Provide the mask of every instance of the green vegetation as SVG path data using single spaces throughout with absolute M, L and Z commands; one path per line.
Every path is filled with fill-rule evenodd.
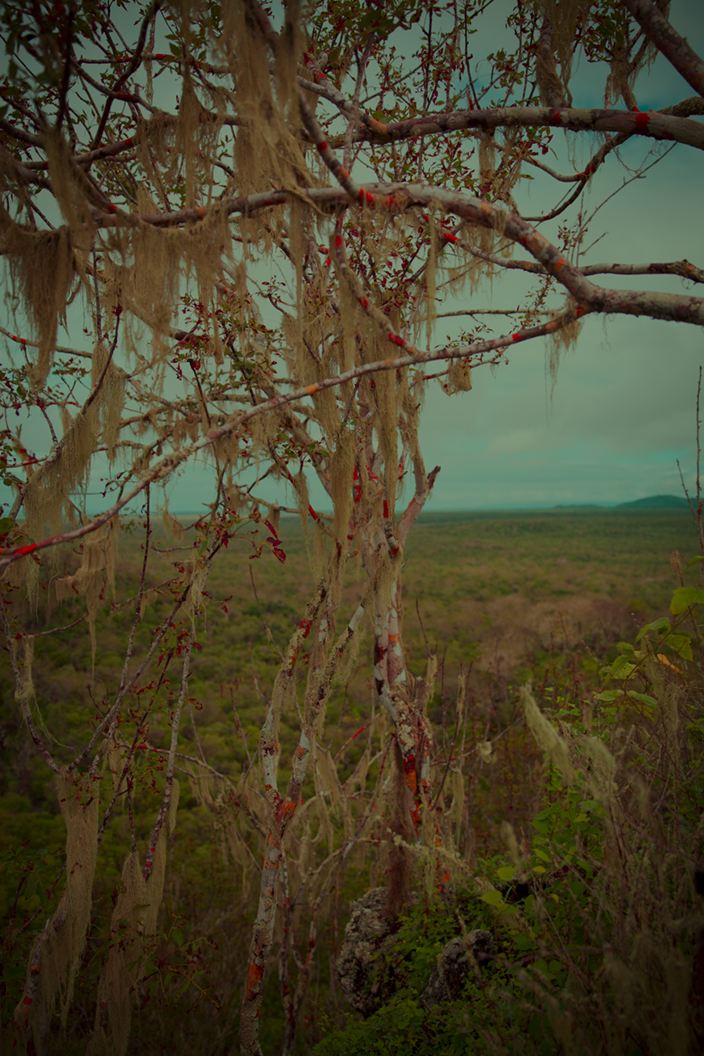
M 603 691 L 579 697 L 569 691 L 564 675 L 542 689 L 540 711 L 529 689 L 522 692 L 527 721 L 548 762 L 529 825 L 504 828 L 505 850 L 479 860 L 471 881 L 447 898 L 426 898 L 408 912 L 396 941 L 389 948 L 394 965 L 386 966 L 386 978 L 398 978 L 398 988 L 368 1020 L 349 1020 L 315 1048 L 316 1056 L 360 1056 L 364 1053 L 532 1053 L 539 1054 L 616 1053 L 630 1055 L 697 1052 L 704 1041 L 704 874 L 701 870 L 704 808 L 704 728 L 701 637 L 704 626 L 704 587 L 686 584 L 674 590 L 669 614 L 642 626 L 631 643 L 619 642 L 614 660 L 600 669 Z M 499 951 L 487 969 L 475 965 L 460 999 L 440 1008 L 428 1007 L 422 995 L 437 956 L 450 938 L 471 928 L 490 928 L 499 940 Z
M 370 756 L 369 772 L 350 808 L 319 796 L 311 776 L 302 797 L 313 805 L 292 846 L 289 879 L 294 892 L 302 839 L 327 840 L 332 857 L 317 897 L 318 934 L 312 968 L 316 981 L 294 1051 L 330 1053 L 622 1052 L 630 1056 L 667 1050 L 692 985 L 695 948 L 704 917 L 694 885 L 704 805 L 700 646 L 704 605 L 696 567 L 684 570 L 684 587 L 673 579 L 669 556 L 693 551 L 697 539 L 690 519 L 677 512 L 555 511 L 529 514 L 426 515 L 419 525 L 404 568 L 405 632 L 412 672 L 422 675 L 428 646 L 442 661 L 429 713 L 434 732 L 433 771 L 441 795 L 452 885 L 441 900 L 422 857 L 411 869 L 418 902 L 405 915 L 388 970 L 400 983 L 373 1017 L 363 1021 L 346 1010 L 331 976 L 351 901 L 384 880 L 388 866 L 383 831 L 355 848 L 343 872 L 334 857 L 347 821 L 374 796 L 385 761 L 383 719 L 360 731 L 368 694 L 365 664 L 334 692 L 321 739 L 343 782 Z M 235 1051 L 236 1016 L 258 886 L 259 842 L 232 800 L 255 755 L 265 704 L 288 637 L 301 612 L 307 584 L 307 547 L 297 521 L 281 522 L 285 566 L 265 554 L 250 564 L 256 591 L 225 560 L 208 585 L 207 661 L 194 658 L 182 744 L 186 755 L 205 758 L 228 779 L 207 790 L 184 758 L 179 761 L 182 793 L 157 937 L 147 951 L 131 1053 Z M 7 1022 L 22 989 L 29 948 L 60 898 L 63 831 L 48 768 L 27 747 L 7 682 L 2 707 L 3 764 L 0 803 L 0 898 L 4 913 L 3 1018 Z M 120 676 L 119 641 L 128 631 L 128 616 L 106 602 L 97 615 L 99 649 L 91 676 L 91 645 L 86 622 L 35 640 L 34 679 L 46 724 L 66 746 L 79 746 L 88 710 L 96 712 Z M 95 915 L 61 1052 L 82 1052 L 93 1015 L 96 982 L 111 942 L 109 924 L 130 829 L 125 809 L 109 825 L 99 851 Z M 420 998 L 439 950 L 454 934 L 485 927 L 499 938 L 500 954 L 470 980 L 462 1000 L 432 1010 Z M 161 756 L 143 760 L 134 816 L 138 839 L 146 839 L 161 785 Z M 275 971 L 266 984 L 261 1029 L 263 1052 L 279 1052 L 284 1025 Z M 117 574 L 125 587 L 137 578 L 142 540 L 136 532 L 121 539 Z M 561 748 L 536 724 L 519 691 L 526 679 Z M 34 625 L 66 626 L 81 613 L 80 603 L 65 602 Z M 311 906 L 303 898 L 292 916 L 293 942 L 304 949 Z M 282 717 L 282 770 L 295 745 L 296 725 Z M 167 744 L 168 708 L 151 723 L 150 743 Z M 168 602 L 153 578 L 150 603 L 159 619 Z M 348 612 L 361 591 L 354 579 L 346 587 L 341 607 Z M 183 553 L 163 552 L 165 581 Z M 148 622 L 138 630 L 139 650 L 148 647 Z M 512 898 L 511 885 L 521 883 L 524 898 Z

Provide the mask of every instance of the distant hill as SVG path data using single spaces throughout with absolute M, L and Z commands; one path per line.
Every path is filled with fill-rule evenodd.
M 688 505 L 686 499 L 682 497 L 670 495 L 656 495 L 617 505 L 614 509 L 688 509 Z

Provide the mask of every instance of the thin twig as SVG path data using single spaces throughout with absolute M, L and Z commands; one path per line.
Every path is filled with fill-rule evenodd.
M 195 637 L 195 627 L 193 627 L 184 651 L 181 685 L 179 695 L 172 719 L 172 731 L 165 780 L 165 786 L 158 815 L 149 842 L 143 870 L 143 876 L 146 881 L 149 877 L 152 869 L 155 852 L 161 832 L 171 801 L 180 717 L 188 688 L 191 652 Z
M 676 462 L 683 490 L 695 523 L 701 555 L 704 556 L 704 527 L 702 515 L 704 503 L 701 493 L 700 466 L 701 451 L 700 436 L 701 427 L 700 410 L 700 403 L 702 376 L 702 369 L 700 365 L 698 375 L 698 382 L 696 402 L 696 446 L 697 450 L 696 463 L 696 508 L 690 497 L 684 478 L 679 458 Z M 704 563 L 701 569 L 704 575 Z

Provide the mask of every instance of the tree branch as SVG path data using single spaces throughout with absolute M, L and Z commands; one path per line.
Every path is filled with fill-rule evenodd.
M 652 0 L 620 0 L 638 22 L 646 35 L 696 92 L 704 97 L 704 63 L 685 40 L 681 37 Z
M 704 149 L 704 126 L 698 122 L 659 111 L 633 112 L 627 110 L 532 107 L 518 106 L 448 112 L 412 118 L 385 125 L 385 134 L 375 134 L 368 127 L 360 128 L 352 137 L 353 142 L 398 142 L 429 135 L 444 135 L 461 130 L 476 128 L 482 130 L 516 127 L 555 127 L 573 131 L 595 131 L 634 134 L 656 139 L 685 143 L 698 149 Z M 335 147 L 344 141 L 344 136 L 330 139 L 330 145 Z

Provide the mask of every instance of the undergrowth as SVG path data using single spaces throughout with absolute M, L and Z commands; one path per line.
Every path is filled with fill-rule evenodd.
M 643 626 L 632 643 L 620 642 L 615 659 L 601 668 L 599 691 L 575 696 L 567 679 L 522 693 L 527 722 L 546 760 L 539 802 L 526 828 L 504 827 L 505 851 L 482 858 L 451 899 L 426 897 L 409 911 L 391 949 L 398 986 L 388 1001 L 367 1019 L 350 1016 L 314 1048 L 316 1056 L 404 1053 L 493 1053 L 637 1056 L 696 1053 L 704 1046 L 704 694 L 701 645 L 704 628 L 704 588 L 684 583 L 680 567 L 680 583 L 672 598 L 671 615 Z M 441 950 L 449 939 L 472 928 L 489 928 L 497 939 L 498 951 L 491 963 L 471 973 L 460 1001 L 428 1008 L 422 994 Z
M 560 647 L 558 626 L 551 651 L 527 657 L 523 674 L 532 675 L 532 689 L 509 684 L 483 699 L 480 683 L 467 681 L 454 700 L 443 682 L 430 711 L 435 729 L 434 788 L 452 879 L 439 897 L 426 861 L 417 861 L 413 878 L 415 900 L 407 904 L 385 962 L 384 1000 L 367 1020 L 345 1010 L 334 971 L 351 902 L 387 879 L 387 851 L 382 831 L 358 846 L 345 869 L 335 866 L 317 906 L 302 900 L 291 917 L 290 961 L 306 946 L 311 913 L 317 922 L 311 986 L 294 1051 L 319 1055 L 513 1053 L 637 1056 L 695 1053 L 704 1043 L 702 1000 L 704 996 L 704 903 L 697 886 L 704 887 L 704 732 L 702 650 L 704 591 L 694 580 L 696 562 L 680 572 L 669 616 L 652 621 L 601 656 Z M 171 838 L 165 895 L 157 934 L 146 950 L 130 1052 L 234 1053 L 247 937 L 258 881 L 254 858 L 239 869 L 228 850 L 221 805 L 184 794 L 176 831 Z M 12 1014 L 33 943 L 63 891 L 63 821 L 42 809 L 42 780 L 34 771 L 21 795 L 7 787 L 0 801 L 7 849 L 0 860 L 0 890 L 3 900 L 1 1015 L 6 1022 Z M 59 1051 L 83 1054 L 95 1015 L 95 985 L 113 943 L 109 919 L 119 892 L 119 862 L 128 819 L 119 816 L 101 844 L 92 927 Z M 422 993 L 447 941 L 478 927 L 494 934 L 497 954 L 472 972 L 460 1000 L 428 1008 Z M 264 1054 L 281 1051 L 281 990 L 288 977 L 271 965 L 262 1012 L 261 1037 Z M 338 771 L 346 780 L 362 758 L 361 737 L 335 755 Z M 328 841 L 332 863 L 341 844 L 334 804 L 330 802 L 331 827 L 320 827 L 314 839 Z M 381 751 L 369 771 L 385 766 Z

